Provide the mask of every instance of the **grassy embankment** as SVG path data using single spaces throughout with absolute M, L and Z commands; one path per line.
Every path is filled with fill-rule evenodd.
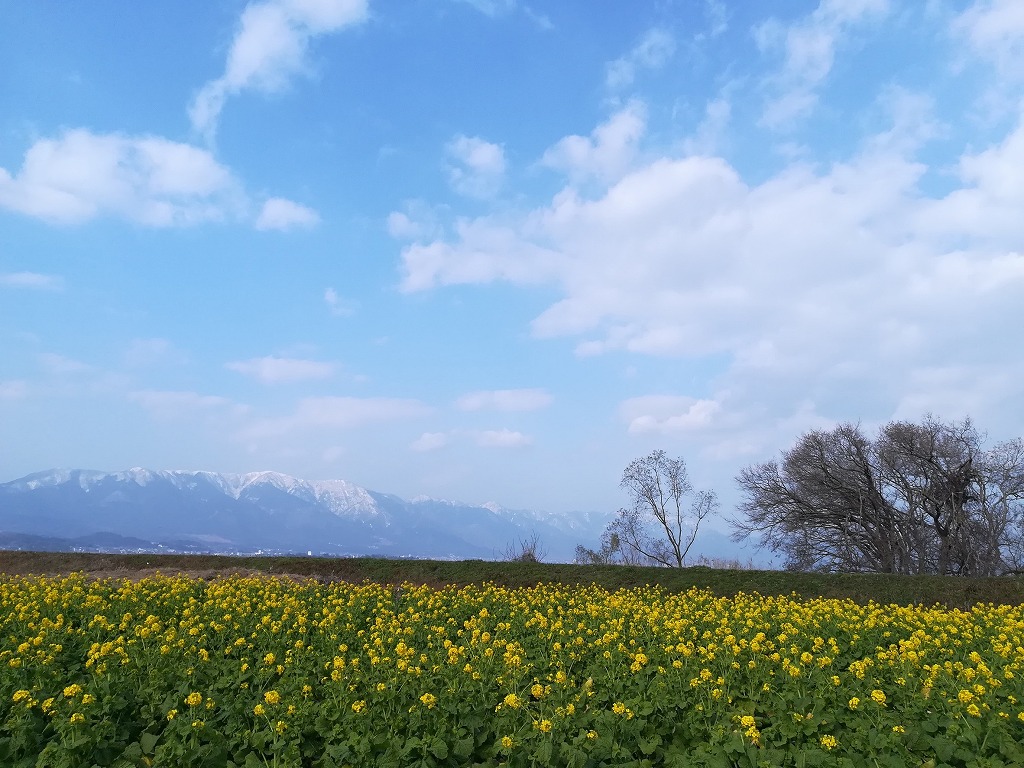
M 0 574 L 66 574 L 79 571 L 106 577 L 133 577 L 158 571 L 167 575 L 183 572 L 207 577 L 253 572 L 315 578 L 327 581 L 390 583 L 408 582 L 433 586 L 491 583 L 512 588 L 547 582 L 566 584 L 597 584 L 610 590 L 656 584 L 674 593 L 698 586 L 725 597 L 741 592 L 805 597 L 849 598 L 859 603 L 941 604 L 950 608 L 965 608 L 977 603 L 1024 604 L 1024 579 L 1007 577 L 981 579 L 927 576 L 899 576 L 864 574 L 809 574 L 778 571 L 719 570 L 697 566 L 680 570 L 638 567 L 479 561 L 402 560 L 377 558 L 239 557 L 204 555 L 139 555 L 8 552 L 0 551 Z

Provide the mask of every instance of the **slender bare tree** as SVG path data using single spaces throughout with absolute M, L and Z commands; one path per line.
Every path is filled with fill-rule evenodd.
M 648 563 L 671 567 L 682 567 L 703 520 L 719 507 L 714 491 L 694 491 L 688 477 L 685 462 L 680 458 L 669 458 L 663 450 L 656 450 L 647 456 L 633 461 L 624 471 L 620 485 L 630 494 L 631 506 L 618 510 L 617 517 L 609 524 L 606 534 L 621 562 Z

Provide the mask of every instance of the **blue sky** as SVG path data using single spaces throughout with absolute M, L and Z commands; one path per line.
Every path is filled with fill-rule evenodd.
M 344 478 L 377 490 L 551 510 L 614 509 L 623 503 L 618 479 L 627 462 L 658 447 L 686 459 L 696 486 L 716 488 L 728 512 L 737 499 L 733 479 L 742 466 L 776 456 L 804 431 L 854 419 L 870 428 L 895 418 L 970 416 L 996 440 L 1024 433 L 1024 301 L 1024 5 L 1016 0 L 798 0 L 767 4 L 704 0 L 526 3 L 515 0 L 275 0 L 207 3 L 1 2 L 5 36 L 0 69 L 0 482 L 49 467 L 277 470 L 308 479 Z

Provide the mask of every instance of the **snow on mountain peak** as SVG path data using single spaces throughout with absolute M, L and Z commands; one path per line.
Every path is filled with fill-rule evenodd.
M 269 485 L 287 493 L 299 495 L 309 491 L 309 484 L 294 477 L 282 473 L 271 471 L 260 471 L 240 475 L 239 491 L 254 485 Z
M 494 502 L 471 504 L 419 496 L 411 503 L 393 495 L 378 493 L 344 480 L 306 481 L 277 472 L 265 471 L 232 474 L 192 470 L 152 470 L 136 467 L 115 472 L 57 468 L 0 484 L 3 510 L 12 512 L 11 520 L 27 535 L 89 534 L 109 530 L 150 542 L 173 540 L 212 542 L 225 551 L 261 549 L 308 551 L 323 546 L 322 551 L 355 554 L 390 553 L 423 556 L 484 556 L 498 544 L 535 533 L 563 557 L 569 557 L 580 536 L 589 545 L 603 524 L 588 531 L 556 515 L 505 508 Z M 41 504 L 49 511 L 44 516 L 36 513 Z M 31 500 L 16 497 L 36 493 Z
M 141 467 L 135 467 L 125 471 L 112 473 L 113 477 L 119 480 L 129 480 L 140 486 L 145 486 L 157 479 L 165 479 L 168 473 L 152 471 Z
M 334 514 L 350 514 L 354 511 L 366 516 L 378 516 L 382 513 L 376 501 L 367 489 L 349 482 L 341 480 L 319 481 L 311 484 L 315 490 L 317 500 L 327 504 Z

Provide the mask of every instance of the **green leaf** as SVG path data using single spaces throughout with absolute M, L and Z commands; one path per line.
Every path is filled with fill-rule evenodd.
M 459 758 L 467 758 L 472 754 L 474 747 L 474 740 L 471 736 L 466 738 L 460 739 L 456 742 L 452 751 L 455 756 Z
M 148 733 L 142 733 L 139 739 L 139 742 L 142 752 L 147 755 L 153 754 L 156 744 L 159 739 L 159 735 Z
M 536 751 L 537 758 L 541 764 L 546 765 L 550 764 L 553 747 L 551 740 L 543 740 L 540 744 Z
M 434 756 L 440 760 L 444 760 L 448 756 L 449 752 L 448 746 L 442 739 L 435 739 L 430 746 L 429 750 Z
M 645 755 L 650 755 L 654 753 L 661 744 L 662 740 L 660 736 L 654 733 L 650 738 L 645 738 L 641 737 L 638 741 L 638 745 L 641 751 Z

